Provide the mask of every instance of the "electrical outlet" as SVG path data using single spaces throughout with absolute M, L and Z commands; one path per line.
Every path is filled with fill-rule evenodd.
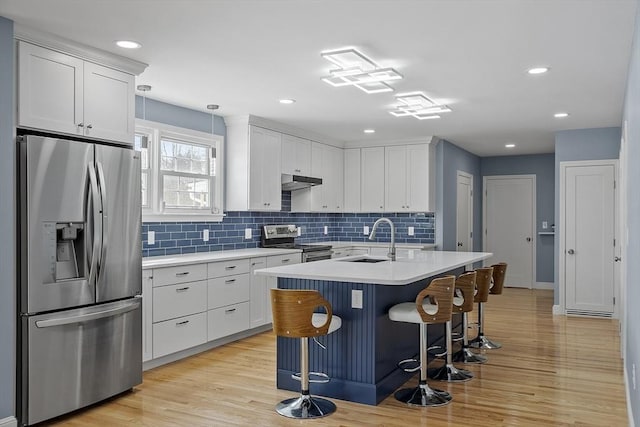
M 363 227 L 363 234 L 365 235 L 369 235 L 369 226 L 364 225 L 366 226 Z
M 155 243 L 155 232 L 153 231 L 149 231 L 148 234 L 147 241 L 148 245 L 154 245 Z
M 632 365 L 632 382 L 633 390 L 636 390 L 636 367 L 634 362 Z
M 252 237 L 252 232 L 251 228 L 245 228 L 245 233 L 244 235 L 245 239 L 251 239 Z
M 209 231 L 208 229 L 204 229 L 202 234 L 202 238 L 204 242 L 210 241 L 209 240 Z
M 328 234 L 328 226 L 324 226 L 323 234 L 326 235 Z
M 413 226 L 409 226 L 408 229 L 408 235 L 410 236 L 414 236 L 414 228 Z
M 300 236 L 302 235 L 302 226 L 298 226 L 300 227 L 297 227 L 297 235 Z
M 542 221 L 542 229 L 547 229 L 548 227 L 548 222 L 546 221 Z
M 362 309 L 363 307 L 363 291 L 361 290 L 352 290 L 352 308 Z

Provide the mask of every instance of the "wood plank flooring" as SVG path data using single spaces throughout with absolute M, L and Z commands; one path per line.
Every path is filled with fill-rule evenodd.
M 337 400 L 338 412 L 322 419 L 302 421 L 286 419 L 274 412 L 274 404 L 285 398 L 292 397 L 294 393 L 275 389 L 275 336 L 268 332 L 212 350 L 190 358 L 146 372 L 142 386 L 107 402 L 56 420 L 51 426 L 287 426 L 448 426 L 628 426 L 622 368 L 619 351 L 618 322 L 614 320 L 572 317 L 552 316 L 553 291 L 509 288 L 501 295 L 491 296 L 486 308 L 486 335 L 503 344 L 503 349 L 486 351 L 490 361 L 484 365 L 465 365 L 477 375 L 471 382 L 454 384 L 431 381 L 430 386 L 450 391 L 454 399 L 450 405 L 438 408 L 409 408 L 390 397 L 376 407 Z M 406 384 L 413 385 L 418 381 L 414 379 Z

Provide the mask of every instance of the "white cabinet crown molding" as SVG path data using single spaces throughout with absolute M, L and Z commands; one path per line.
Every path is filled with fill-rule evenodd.
M 343 144 L 345 148 L 356 148 L 379 147 L 383 147 L 401 145 L 435 144 L 440 141 L 440 138 L 436 136 L 424 136 L 426 137 L 415 138 L 384 140 L 369 140 L 347 141 Z
M 141 74 L 148 66 L 146 63 L 114 54 L 106 51 L 88 46 L 62 37 L 18 24 L 14 26 L 14 38 L 23 41 L 34 44 L 77 57 L 81 59 L 96 63 L 135 75 Z

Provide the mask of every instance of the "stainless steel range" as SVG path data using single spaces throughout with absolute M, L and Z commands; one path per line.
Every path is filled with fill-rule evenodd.
M 266 248 L 277 248 L 298 249 L 302 250 L 302 262 L 307 262 L 331 259 L 332 254 L 331 245 L 321 245 L 299 244 L 295 244 L 295 238 L 298 234 L 298 227 L 294 225 L 264 225 L 261 231 L 261 247 Z

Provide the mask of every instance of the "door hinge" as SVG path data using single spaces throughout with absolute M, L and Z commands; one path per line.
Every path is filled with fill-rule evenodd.
M 615 248 L 616 244 L 616 240 L 614 237 L 613 241 L 613 245 Z
M 616 189 L 616 182 L 614 179 L 613 184 L 614 189 Z
M 616 303 L 616 299 L 617 298 L 613 297 L 613 305 L 617 304 Z
M 487 229 L 485 229 L 485 235 L 489 234 L 487 233 Z
M 470 193 L 470 197 L 474 196 L 473 195 L 473 191 L 471 189 Z
M 473 234 L 474 233 L 470 232 L 470 238 L 473 238 Z

